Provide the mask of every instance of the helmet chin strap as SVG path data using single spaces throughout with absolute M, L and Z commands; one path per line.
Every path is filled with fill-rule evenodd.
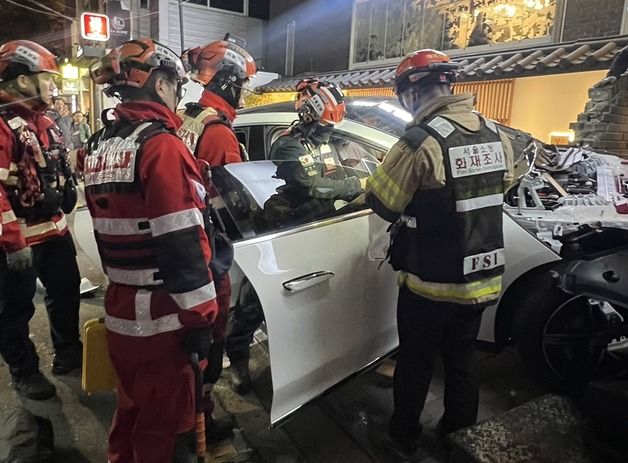
M 452 95 L 451 86 L 448 84 L 437 84 L 421 87 L 417 85 L 408 89 L 400 99 L 403 107 L 415 116 L 419 114 L 424 110 L 437 98 Z
M 333 130 L 333 126 L 323 126 L 317 121 L 306 123 L 301 121 L 294 126 L 294 130 L 300 132 L 308 143 L 315 148 L 317 148 L 322 145 L 329 142 L 330 136 Z
M 31 96 L 21 91 L 15 92 L 15 93 L 4 90 L 0 92 L 0 99 L 3 100 L 6 104 L 11 105 L 15 104 L 20 105 L 34 112 L 38 112 L 43 113 L 49 108 L 49 104 L 45 103 L 41 97 L 41 93 L 38 91 L 36 96 Z
M 234 108 L 238 108 L 240 104 L 240 100 L 242 91 L 242 87 L 235 82 L 225 77 L 215 79 L 218 81 L 212 81 L 204 88 L 218 95 L 226 101 Z

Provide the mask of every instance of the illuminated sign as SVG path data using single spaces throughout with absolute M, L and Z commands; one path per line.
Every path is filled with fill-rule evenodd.
M 570 130 L 568 131 L 554 131 L 550 132 L 550 143 L 558 145 L 568 145 L 574 141 L 575 135 L 574 131 Z
M 78 80 L 74 80 L 62 79 L 62 92 L 64 95 L 68 95 L 79 94 L 80 90 L 80 81 Z
M 110 34 L 109 19 L 106 15 L 93 13 L 83 13 L 81 16 L 81 35 L 83 39 L 95 41 L 105 41 L 109 40 Z
M 63 79 L 72 79 L 74 80 L 79 79 L 79 68 L 70 64 L 65 64 L 61 66 L 61 71 Z

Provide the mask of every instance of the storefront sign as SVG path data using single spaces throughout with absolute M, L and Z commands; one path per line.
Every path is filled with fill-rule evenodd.
M 109 18 L 105 15 L 93 13 L 82 13 L 81 18 L 81 37 L 86 40 L 102 42 L 108 41 L 110 37 L 109 26 Z
M 62 79 L 62 94 L 67 95 L 74 95 L 79 94 L 80 88 L 80 80 L 68 79 Z
M 130 30 L 131 24 L 130 15 L 130 11 L 123 8 L 120 1 L 114 0 L 107 1 L 107 15 L 110 21 L 110 39 L 108 43 L 109 48 L 117 47 L 124 42 L 130 40 Z

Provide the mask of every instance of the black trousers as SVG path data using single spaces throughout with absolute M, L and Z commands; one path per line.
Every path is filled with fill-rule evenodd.
M 264 315 L 260 304 L 254 292 L 250 292 L 234 307 L 231 313 L 231 329 L 225 343 L 225 351 L 231 363 L 239 363 L 248 362 L 250 358 L 250 345 L 253 339 L 255 331 L 259 328 L 264 319 Z
M 52 344 L 57 353 L 69 348 L 77 348 L 79 341 L 80 275 L 76 259 L 76 251 L 71 234 L 67 233 L 64 237 L 56 237 L 40 244 L 33 246 L 33 267 L 37 275 L 46 289 L 45 303 L 48 314 Z
M 0 354 L 9 367 L 12 376 L 26 376 L 38 371 L 39 359 L 34 345 L 29 337 L 29 322 L 33 315 L 35 310 L 32 300 L 35 293 L 35 275 L 32 270 L 16 272 L 8 272 L 5 253 L 0 251 Z
M 474 424 L 477 418 L 478 404 L 478 387 L 472 375 L 470 365 L 481 320 L 482 307 L 432 301 L 418 296 L 402 285 L 399 292 L 397 315 L 399 338 L 399 353 L 394 376 L 394 411 L 390 424 L 390 434 L 400 439 L 413 439 L 421 433 L 421 426 L 419 421 L 425 402 L 432 376 L 436 352 L 440 352 L 444 364 L 445 378 L 443 431 L 448 432 Z

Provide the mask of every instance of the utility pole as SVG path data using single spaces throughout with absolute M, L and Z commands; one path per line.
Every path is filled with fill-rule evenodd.
M 140 13 L 140 0 L 130 0 L 130 17 L 132 26 L 134 33 L 130 36 L 134 39 L 138 39 L 140 36 L 140 17 L 139 19 Z
M 180 41 L 181 53 L 185 50 L 184 41 L 184 33 L 183 12 L 183 5 L 182 0 L 178 0 L 179 19 L 180 29 Z

